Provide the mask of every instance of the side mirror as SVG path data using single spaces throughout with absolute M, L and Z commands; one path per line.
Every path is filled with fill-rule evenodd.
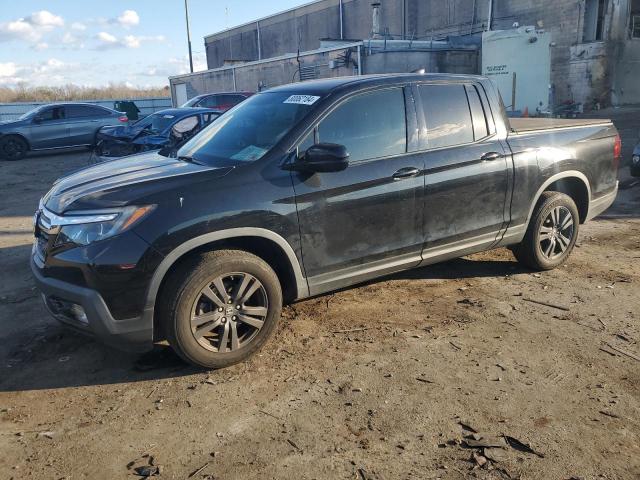
M 292 165 L 295 170 L 310 172 L 337 172 L 345 170 L 348 166 L 348 162 L 349 153 L 344 145 L 328 143 L 320 143 L 311 146 L 304 154 L 302 158 Z

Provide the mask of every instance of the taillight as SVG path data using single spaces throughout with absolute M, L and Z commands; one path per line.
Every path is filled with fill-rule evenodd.
M 128 117 L 125 115 L 123 115 L 118 118 L 118 119 L 120 122 L 125 123 L 129 121 Z
M 619 165 L 619 161 L 621 157 L 622 150 L 622 146 L 621 139 L 620 135 L 618 134 L 615 138 L 613 154 L 614 154 L 614 166 L 617 168 Z

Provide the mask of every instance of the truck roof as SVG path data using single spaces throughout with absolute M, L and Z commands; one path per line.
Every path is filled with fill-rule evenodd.
M 304 81 L 275 87 L 268 90 L 270 92 L 309 94 L 324 95 L 346 86 L 360 87 L 382 85 L 389 83 L 393 83 L 399 80 L 408 81 L 475 81 L 487 79 L 485 77 L 476 75 L 442 74 L 435 73 L 431 74 L 407 73 L 378 74 L 355 76 L 351 76 Z

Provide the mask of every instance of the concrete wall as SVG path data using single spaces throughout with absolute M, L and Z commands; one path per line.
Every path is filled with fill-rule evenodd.
M 15 120 L 25 113 L 41 105 L 47 104 L 52 102 L 15 102 L 13 103 L 0 103 L 0 121 L 11 120 Z M 134 101 L 140 110 L 140 117 L 146 116 L 163 109 L 170 108 L 172 105 L 171 98 L 165 97 L 157 98 L 125 99 Z M 114 100 L 88 100 L 80 102 L 94 104 L 110 108 L 114 108 Z
M 385 50 L 383 41 L 375 41 L 338 46 L 332 46 L 320 51 L 304 52 L 299 56 L 291 55 L 233 66 L 229 66 L 198 73 L 170 78 L 172 98 L 176 98 L 176 85 L 185 83 L 188 99 L 204 93 L 239 90 L 258 91 L 275 86 L 298 81 L 301 75 L 300 67 L 313 69 L 317 78 L 327 78 L 354 75 L 358 73 L 358 46 L 360 46 L 360 70 L 361 74 L 376 73 L 391 73 L 408 72 L 421 68 L 431 72 L 463 73 L 470 74 L 479 73 L 479 51 L 476 45 L 465 45 L 454 47 L 442 42 L 438 42 L 430 47 L 431 42 L 413 42 L 411 49 L 408 42 L 387 41 Z
M 258 91 L 299 80 L 299 66 L 297 57 L 292 55 L 251 63 L 227 67 L 170 78 L 172 98 L 176 99 L 175 90 L 177 84 L 186 84 L 188 99 L 203 93 L 230 91 Z M 356 48 L 350 47 L 345 47 L 310 53 L 302 53 L 299 59 L 302 66 L 315 66 L 319 78 L 325 78 L 352 75 L 357 73 L 354 63 L 336 68 L 330 68 L 330 61 L 336 61 L 341 62 L 340 58 L 350 51 L 355 61 Z
M 492 30 L 510 29 L 516 21 L 520 25 L 532 25 L 551 33 L 551 81 L 555 95 L 555 104 L 570 100 L 583 103 L 587 109 L 597 105 L 605 106 L 612 102 L 640 102 L 640 84 L 637 80 L 640 55 L 638 41 L 628 39 L 628 13 L 630 0 L 606 0 L 603 41 L 584 44 L 585 29 L 589 30 L 589 15 L 585 15 L 587 0 L 493 0 Z M 222 32 L 205 37 L 208 68 L 221 67 L 227 59 L 249 61 L 300 51 L 318 49 L 322 38 L 368 39 L 372 28 L 371 0 L 342 0 L 342 33 L 340 29 L 340 0 L 321 0 Z M 489 0 L 381 0 L 381 27 L 387 38 L 440 39 L 449 36 L 466 36 L 484 30 L 487 24 Z
M 255 60 L 268 58 L 298 51 L 307 51 L 319 48 L 321 39 L 326 38 L 340 39 L 340 0 L 323 0 L 211 35 L 205 38 L 208 69 L 222 67 L 227 60 Z M 481 31 L 485 25 L 487 14 L 487 0 L 477 0 L 474 12 L 472 0 L 382 0 L 381 15 L 381 30 L 388 33 L 388 38 L 398 39 L 407 38 L 420 39 L 465 34 Z M 342 0 L 342 39 L 364 39 L 371 37 L 372 27 L 371 0 Z

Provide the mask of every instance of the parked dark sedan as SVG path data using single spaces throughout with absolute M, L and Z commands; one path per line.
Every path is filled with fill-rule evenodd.
M 95 152 L 98 157 L 98 161 L 116 158 L 146 151 L 156 150 L 177 145 L 190 138 L 219 116 L 223 112 L 202 108 L 175 108 L 160 111 L 146 117 L 130 125 L 104 127 L 98 132 Z
M 223 112 L 229 109 L 253 95 L 253 92 L 232 92 L 228 93 L 223 93 L 205 94 L 194 97 L 181 106 L 183 107 L 199 107 L 213 109 Z
M 18 160 L 24 158 L 28 151 L 38 151 L 83 146 L 95 146 L 97 131 L 103 126 L 129 122 L 126 114 L 106 107 L 84 103 L 54 103 L 40 106 L 22 115 L 18 120 L 0 123 L 0 158 L 8 160 Z

